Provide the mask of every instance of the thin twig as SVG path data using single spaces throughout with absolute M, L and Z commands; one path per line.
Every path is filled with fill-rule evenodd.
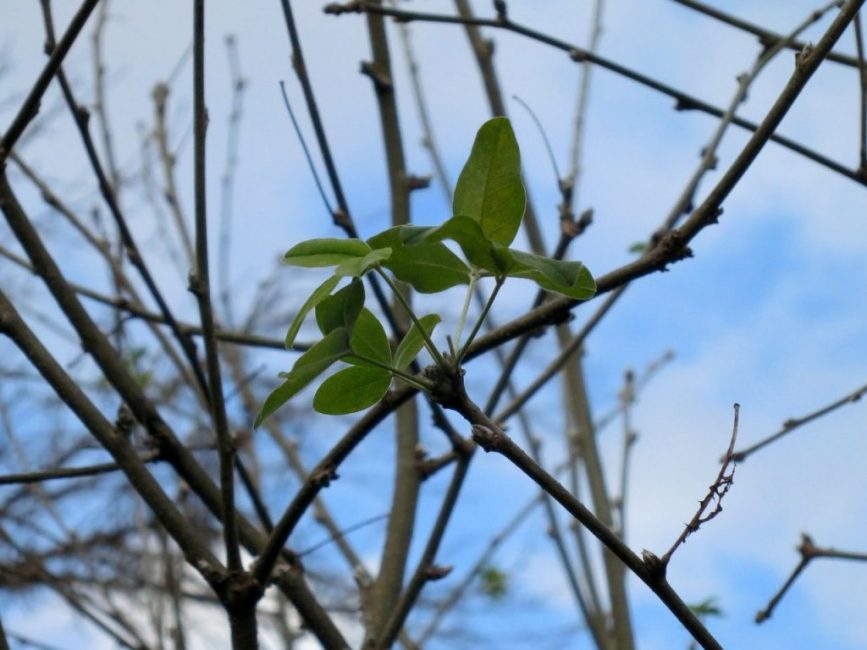
M 859 170 L 862 175 L 867 177 L 867 62 L 865 62 L 865 51 L 864 40 L 859 11 L 853 22 L 856 45 L 857 61 L 858 65 L 860 94 L 859 93 L 860 113 L 860 149 L 859 154 L 860 165 Z
M 176 155 L 172 152 L 169 140 L 167 120 L 167 103 L 170 91 L 169 83 L 159 83 L 154 86 L 151 94 L 154 104 L 155 117 L 154 122 L 153 137 L 156 143 L 164 179 L 164 188 L 163 195 L 168 206 L 185 253 L 187 265 L 191 268 L 195 263 L 195 255 L 191 238 L 176 182 Z
M 467 397 L 459 377 L 454 377 L 448 402 L 443 405 L 458 411 L 472 426 L 474 440 L 487 452 L 494 451 L 504 456 L 558 502 L 656 594 L 682 624 L 704 648 L 722 648 L 719 644 L 665 580 L 665 567 L 658 559 L 646 552 L 644 561 L 631 551 L 628 546 L 565 488 L 522 450 Z
M 222 499 L 222 522 L 228 568 L 232 573 L 242 570 L 237 527 L 235 518 L 234 475 L 235 448 L 229 429 L 225 405 L 219 356 L 214 331 L 214 318 L 211 300 L 207 228 L 206 195 L 206 135 L 208 124 L 208 116 L 205 101 L 205 33 L 204 0 L 195 0 L 193 26 L 194 157 L 195 221 L 195 270 L 190 279 L 190 287 L 198 302 L 203 332 L 211 413 L 218 448 L 220 464 L 220 487 Z
M 688 244 L 707 226 L 717 222 L 722 204 L 761 151 L 793 104 L 831 47 L 839 38 L 864 0 L 847 3 L 817 45 L 804 52 L 798 59 L 791 77 L 765 118 L 723 176 L 701 204 L 680 227 L 672 231 L 638 260 L 597 278 L 596 297 L 622 286 L 629 281 L 666 267 L 671 263 L 690 255 Z M 474 357 L 506 341 L 542 326 L 560 320 L 576 302 L 565 298 L 558 298 L 542 305 L 523 316 L 478 339 L 471 348 L 469 355 Z
M 308 73 L 300 40 L 295 22 L 290 0 L 281 0 L 281 5 L 292 50 L 292 64 L 302 89 L 308 112 L 338 208 L 332 214 L 333 223 L 344 231 L 347 237 L 358 238 L 359 234 L 355 224 L 339 177 Z M 394 333 L 401 336 L 402 332 L 393 313 L 386 295 L 376 277 L 371 274 L 366 274 L 377 301 Z
M 103 57 L 103 49 L 105 29 L 107 23 L 109 0 L 103 0 L 97 18 L 91 39 L 93 56 L 94 84 L 94 110 L 98 119 L 109 179 L 115 194 L 120 192 L 121 178 L 118 170 L 108 114 L 105 89 L 105 65 Z
M 862 562 L 867 562 L 867 553 L 861 552 L 838 551 L 837 549 L 816 546 L 810 536 L 804 533 L 800 544 L 797 548 L 800 555 L 800 560 L 778 592 L 771 598 L 766 607 L 758 612 L 755 617 L 755 622 L 760 624 L 770 618 L 776 607 L 800 574 L 813 559 L 822 558 L 841 559 Z
M 729 445 L 717 476 L 708 489 L 708 493 L 699 503 L 699 507 L 693 517 L 669 549 L 659 560 L 666 566 L 677 548 L 684 543 L 690 535 L 698 531 L 701 525 L 715 518 L 722 510 L 722 500 L 732 487 L 736 463 L 733 458 L 733 453 L 738 431 L 740 405 L 735 402 L 733 428 Z M 705 513 L 711 504 L 715 504 L 713 509 L 705 515 Z
M 806 424 L 824 416 L 836 410 L 845 405 L 858 402 L 867 392 L 867 383 L 844 396 L 803 416 L 786 420 L 779 431 L 744 449 L 734 452 L 733 457 L 736 462 L 741 462 L 764 447 L 787 435 L 796 429 Z
M 474 453 L 470 452 L 459 459 L 428 540 L 416 569 L 388 619 L 383 625 L 381 633 L 377 639 L 377 647 L 382 648 L 390 648 L 398 635 L 423 588 L 429 582 L 443 578 L 452 571 L 452 566 L 442 567 L 434 563 L 448 524 L 451 519 Z
M 146 263 L 134 238 L 103 168 L 89 129 L 88 112 L 77 102 L 62 68 L 58 68 L 56 72 L 64 97 L 77 129 L 93 172 L 97 179 L 101 194 L 117 227 L 129 259 L 138 272 L 160 309 L 185 355 L 199 386 L 205 392 L 207 383 L 197 356 L 194 343 L 179 331 L 176 320 Z M 54 42 L 54 31 L 50 8 L 50 0 L 42 0 L 42 7 L 46 31 L 47 41 L 50 47 Z
M 582 164 L 583 148 L 590 93 L 593 66 L 587 61 L 581 63 L 580 70 L 580 79 L 575 112 L 573 137 L 571 143 L 568 174 L 562 183 L 561 191 L 568 194 L 564 199 L 564 205 L 560 212 L 565 212 L 566 208 L 571 212 L 576 200 L 579 183 L 583 169 Z M 604 0 L 595 0 L 591 20 L 591 34 L 586 50 L 593 55 L 597 54 L 603 30 L 602 23 L 602 18 L 604 7 Z
M 428 104 L 421 81 L 419 65 L 415 55 L 409 26 L 401 22 L 398 27 L 405 60 L 408 66 L 414 101 L 418 114 L 423 136 L 422 143 L 430 156 L 436 178 L 442 190 L 447 205 L 451 205 L 452 199 L 452 185 L 447 173 L 433 129 L 433 123 L 428 108 Z M 391 0 L 391 6 L 397 7 L 397 0 Z
M 696 11 L 730 26 L 755 36 L 764 47 L 770 47 L 785 37 L 740 18 L 725 13 L 719 9 L 694 0 L 672 0 L 676 3 Z M 829 61 L 853 67 L 858 67 L 857 61 L 850 56 L 833 51 L 827 57 Z M 786 47 L 791 50 L 801 51 L 807 43 L 801 41 L 787 43 Z
M 292 125 L 301 146 L 310 171 L 323 204 L 327 212 L 333 215 L 335 211 L 326 195 L 321 181 L 319 175 L 313 162 L 311 154 L 292 108 L 286 92 L 285 83 L 281 80 L 279 83 L 284 105 L 290 118 Z
M 100 0 L 84 0 L 70 22 L 69 26 L 59 42 L 53 47 L 48 61 L 39 75 L 15 117 L 0 141 L 0 168 L 30 122 L 37 115 L 42 97 L 55 74 L 59 69 L 64 59 L 83 28 L 86 21 Z
M 55 480 L 95 476 L 118 471 L 122 469 L 116 462 L 109 462 L 82 467 L 70 468 L 61 468 L 15 474 L 8 474 L 0 476 L 0 485 L 8 485 L 37 483 Z M 147 463 L 154 462 L 159 462 L 163 460 L 157 452 L 151 452 L 141 456 L 141 461 Z
M 311 554 L 324 547 L 335 542 L 339 539 L 342 539 L 350 533 L 386 519 L 389 515 L 385 513 L 368 518 L 339 530 L 334 533 L 325 539 L 311 546 L 297 552 L 298 557 L 302 557 Z
M 637 435 L 632 424 L 632 407 L 635 401 L 636 382 L 633 370 L 629 369 L 625 374 L 624 384 L 620 396 L 623 434 L 622 438 L 619 494 L 615 501 L 617 508 L 619 525 L 617 531 L 622 538 L 626 540 L 626 507 L 628 495 L 628 482 L 631 474 L 630 469 L 631 453 L 637 439 Z
M 218 247 L 218 270 L 217 285 L 225 320 L 230 327 L 235 325 L 230 297 L 231 261 L 231 248 L 232 222 L 234 202 L 234 186 L 238 162 L 240 128 L 242 120 L 243 102 L 247 81 L 241 73 L 240 62 L 235 36 L 227 35 L 224 40 L 226 46 L 232 89 L 232 105 L 228 120 L 225 167 L 221 179 L 221 196 Z
M 418 21 L 492 27 L 507 30 L 567 52 L 578 63 L 586 61 L 674 99 L 676 111 L 696 110 L 715 117 L 722 117 L 725 112 L 711 104 L 625 66 L 564 41 L 511 21 L 470 17 L 460 17 L 379 7 L 359 0 L 344 4 L 333 3 L 325 7 L 326 13 L 339 14 L 350 11 L 379 13 L 391 16 L 403 21 Z M 788 138 L 772 133 L 765 138 L 867 187 L 867 179 L 861 177 L 858 173 Z M 733 124 L 755 133 L 761 126 L 740 117 L 734 117 Z
M 201 499 L 211 513 L 219 519 L 222 515 L 222 497 L 220 491 L 189 450 L 180 441 L 145 394 L 139 384 L 87 312 L 83 308 L 27 217 L 4 175 L 0 174 L 0 207 L 13 231 L 30 257 L 38 274 L 42 278 L 80 337 L 82 342 L 113 387 L 129 406 L 135 417 L 145 428 L 159 449 L 165 449 L 167 461 Z M 282 572 L 274 579 L 296 608 L 310 630 L 325 647 L 348 648 L 343 636 L 309 589 L 301 575 L 290 570 Z M 238 522 L 242 540 L 252 552 L 257 553 L 266 546 L 266 537 L 239 514 Z M 286 555 L 281 548 L 277 552 L 277 559 Z

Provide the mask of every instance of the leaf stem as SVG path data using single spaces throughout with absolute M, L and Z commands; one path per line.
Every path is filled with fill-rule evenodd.
M 495 286 L 490 295 L 484 307 L 467 340 L 460 348 L 456 361 L 459 364 L 466 354 L 488 314 L 497 295 L 505 280 L 505 276 L 497 276 Z
M 478 277 L 477 271 L 471 274 L 470 282 L 467 289 L 463 306 L 455 333 L 455 345 L 461 350 L 461 339 L 466 322 L 470 303 Z M 456 359 L 460 359 L 456 355 Z
M 427 349 L 438 365 L 445 367 L 449 367 L 442 355 L 432 341 L 399 288 L 389 276 L 382 269 L 378 264 L 372 268 L 379 274 L 392 290 L 396 297 L 403 307 L 423 338 Z
M 426 392 L 430 392 L 433 387 L 431 383 L 425 380 L 383 363 L 373 358 L 358 354 L 353 352 L 345 358 L 354 358 L 364 363 L 384 370 L 401 379 L 408 384 L 419 390 Z

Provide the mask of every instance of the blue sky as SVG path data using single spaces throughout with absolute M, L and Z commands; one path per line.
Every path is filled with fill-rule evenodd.
M 588 343 L 585 364 L 596 413 L 612 405 L 626 367 L 641 368 L 671 348 L 677 357 L 642 394 L 634 416 L 640 438 L 634 456 L 629 526 L 632 548 L 662 551 L 674 539 L 714 475 L 731 429 L 731 403 L 742 403 L 740 439 L 747 444 L 775 431 L 783 420 L 814 409 L 865 383 L 867 284 L 865 188 L 770 144 L 731 196 L 720 224 L 702 232 L 693 245 L 695 257 L 632 286 Z M 676 554 L 670 579 L 690 603 L 715 595 L 727 616 L 710 624 L 727 648 L 857 648 L 867 644 L 867 605 L 861 588 L 867 567 L 820 561 L 810 567 L 769 622 L 757 628 L 751 620 L 796 563 L 800 531 L 810 531 L 818 544 L 864 550 L 867 441 L 863 437 L 863 404 L 854 405 L 807 427 L 740 466 L 724 512 Z M 248 79 L 236 193 L 232 282 L 242 305 L 281 253 L 302 238 L 339 235 L 322 206 L 279 97 L 278 80 L 285 79 L 294 108 L 303 114 L 300 93 L 288 63 L 288 47 L 277 3 L 209 3 L 208 84 L 211 213 L 216 217 L 230 95 L 222 36 L 234 32 Z M 594 207 L 596 223 L 570 250 L 599 275 L 631 259 L 627 249 L 661 222 L 697 163 L 716 122 L 702 114 L 674 112 L 671 100 L 599 69 L 594 74 L 578 208 Z M 316 2 L 295 3 L 308 63 L 351 206 L 363 236 L 387 225 L 387 194 L 373 94 L 357 63 L 368 56 L 362 17 L 322 17 Z M 723 107 L 735 90 L 735 79 L 758 53 L 754 39 L 664 1 L 607 3 L 601 54 Z M 189 3 L 113 3 L 108 41 L 110 111 L 124 167 L 136 167 L 136 123 L 151 119 L 150 89 L 170 73 L 189 43 Z M 464 36 L 455 26 L 411 25 L 436 133 L 453 181 L 487 112 Z M 578 68 L 564 54 L 507 34 L 497 34 L 497 62 L 507 98 L 516 93 L 538 113 L 563 170 L 566 166 Z M 857 78 L 853 70 L 825 63 L 780 130 L 853 168 L 858 163 Z M 459 571 L 533 488 L 500 458 L 480 456 L 442 554 Z M 515 601 L 495 606 L 489 624 L 493 630 L 520 608 L 520 596 L 531 593 L 539 627 L 567 628 L 575 612 L 537 516 L 502 554 L 504 564 L 533 570 L 514 569 Z M 388 497 L 373 486 L 390 439 L 386 427 L 361 446 L 327 496 L 344 525 L 385 511 Z M 8 66 L 0 98 L 22 92 L 43 63 L 40 19 L 36 3 L 7 3 L 0 11 L 0 49 Z M 85 206 L 93 199 L 89 176 L 64 114 L 40 138 L 22 146 L 21 154 Z M 524 170 L 549 244 L 557 237 L 557 187 L 537 131 L 524 110 L 511 99 L 508 105 L 523 154 Z M 589 3 L 533 3 L 515 0 L 509 4 L 514 19 L 579 44 L 587 42 Z M 686 647 L 687 637 L 652 595 L 631 584 L 641 649 Z M 801 21 L 814 4 L 792 1 L 713 3 L 783 33 Z M 403 65 L 396 66 L 396 81 L 410 170 L 422 174 L 430 171 Z M 791 72 L 794 56 L 786 51 L 761 76 L 740 114 L 759 120 Z M 561 393 L 555 389 L 539 395 L 528 407 L 551 459 L 558 453 L 562 422 L 555 408 Z M 170 99 L 170 118 L 176 143 L 190 124 L 190 69 L 185 65 Z M 158 273 L 176 310 L 192 319 L 196 310 L 174 265 L 158 264 Z M 433 224 L 450 214 L 438 188 L 413 195 L 414 219 Z M 311 462 L 329 447 L 341 427 L 313 417 L 303 449 Z M 140 204 L 129 206 L 138 216 L 135 227 L 153 260 L 164 259 L 155 223 Z M 527 288 L 518 284 L 505 290 L 494 316 L 499 322 L 527 310 Z M 87 97 L 91 84 L 86 38 L 71 52 L 68 71 Z M 517 383 L 526 385 L 551 357 L 551 336 L 534 343 Z M 44 609 L 10 607 L 3 624 L 15 630 L 56 615 L 46 599 Z M 468 386 L 482 399 L 494 368 L 481 362 L 469 366 Z M 382 527 L 371 526 L 353 537 L 373 566 Z M 746 140 L 745 132 L 732 130 L 722 145 L 720 166 L 723 170 Z M 427 488 L 423 522 L 431 519 L 445 476 Z M 615 426 L 601 442 L 614 472 L 619 434 Z M 262 356 L 272 376 L 292 363 L 285 353 Z M 418 303 L 433 310 L 461 301 L 460 291 Z M 182 187 L 189 185 L 191 153 L 187 145 L 178 161 Z M 450 12 L 451 2 L 418 0 L 412 8 Z M 94 277 L 80 258 L 64 265 L 73 277 Z M 286 293 L 299 306 L 312 273 Z M 322 535 L 308 521 L 299 547 Z M 854 37 L 847 31 L 838 49 L 853 53 Z M 594 311 L 593 302 L 576 311 L 576 325 Z M 67 19 L 72 7 L 57 2 L 58 21 Z M 22 190 L 36 213 L 43 209 L 32 193 Z M 11 107 L 2 103 L 0 123 L 8 123 Z M 432 450 L 442 444 L 435 434 L 427 435 Z M 705 191 L 718 179 L 712 173 L 702 184 Z M 817 39 L 827 20 L 806 37 Z M 275 489 L 275 508 L 286 495 Z M 52 89 L 44 106 L 59 99 Z

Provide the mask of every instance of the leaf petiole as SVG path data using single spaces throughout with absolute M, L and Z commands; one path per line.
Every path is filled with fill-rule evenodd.
M 459 320 L 456 328 L 454 341 L 456 346 L 460 347 L 463 330 L 465 326 L 470 304 L 471 298 L 476 285 L 477 280 L 479 276 L 477 270 L 471 275 L 465 298 Z
M 383 363 L 373 358 L 355 353 L 350 354 L 343 360 L 351 359 L 355 359 L 364 363 L 384 370 L 399 378 L 408 384 L 416 388 L 425 392 L 429 392 L 433 387 L 431 383 L 425 380 Z
M 497 276 L 495 286 L 487 300 L 485 305 L 467 340 L 461 348 L 457 356 L 456 362 L 459 364 L 465 356 L 470 346 L 486 318 L 500 289 L 505 281 L 505 276 Z
M 444 367 L 448 367 L 447 363 L 428 335 L 398 286 L 394 282 L 382 269 L 379 265 L 372 267 L 383 279 L 389 286 L 409 316 L 412 321 L 417 327 L 425 342 L 425 346 L 438 365 Z

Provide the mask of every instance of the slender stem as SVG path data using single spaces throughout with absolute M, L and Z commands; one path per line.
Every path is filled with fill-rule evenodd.
M 454 345 L 459 348 L 461 347 L 461 340 L 467 317 L 470 303 L 478 278 L 478 273 L 471 273 L 470 282 L 469 283 L 455 333 L 454 341 Z
M 496 283 L 478 319 L 463 346 L 460 347 L 456 362 L 459 364 L 466 354 L 469 347 L 474 340 L 486 318 L 505 280 L 505 276 L 497 276 Z M 472 281 L 470 288 L 472 291 Z
M 208 117 L 205 103 L 204 56 L 204 0 L 194 0 L 194 122 L 195 140 L 194 151 L 196 246 L 196 269 L 190 283 L 199 304 L 206 355 L 211 413 L 217 440 L 220 462 L 220 483 L 222 502 L 223 532 L 229 571 L 239 571 L 242 567 L 235 514 L 234 491 L 234 445 L 229 429 L 225 406 L 218 350 L 214 333 L 214 318 L 210 293 L 206 207 L 206 136 Z
M 841 559 L 860 562 L 867 562 L 867 553 L 841 551 L 831 548 L 816 546 L 810 535 L 803 533 L 801 544 L 796 548 L 801 556 L 798 564 L 777 593 L 771 598 L 766 607 L 758 612 L 755 617 L 755 622 L 759 624 L 769 619 L 775 608 L 786 593 L 801 573 L 813 559 L 824 558 Z
M 843 406 L 860 401 L 867 393 L 867 383 L 844 396 L 801 417 L 787 419 L 782 425 L 779 431 L 746 448 L 734 452 L 733 457 L 736 462 L 742 462 L 748 457 L 773 442 L 787 435 L 796 429 L 823 416 L 834 411 Z
M 859 170 L 863 175 L 867 176 L 867 64 L 865 64 L 865 52 L 863 32 L 859 13 L 855 17 L 853 22 L 855 35 L 857 59 L 859 71 L 860 93 L 860 140 L 859 155 L 860 165 Z
M 307 479 L 299 489 L 275 526 L 252 568 L 255 577 L 262 584 L 266 583 L 280 558 L 283 547 L 300 519 L 322 489 L 328 486 L 340 464 L 370 432 L 399 406 L 407 401 L 416 394 L 416 390 L 408 386 L 391 392 L 375 406 L 368 410 L 365 414 L 320 461 L 310 472 Z
M 0 476 L 0 485 L 9 485 L 39 483 L 47 481 L 85 477 L 89 477 L 122 470 L 121 466 L 114 462 L 109 462 L 80 467 L 60 468 L 5 475 Z M 141 456 L 140 460 L 145 463 L 158 462 L 164 460 L 157 454 L 152 452 L 146 455 Z
M 447 363 L 428 335 L 425 329 L 420 322 L 400 289 L 396 284 L 378 265 L 373 268 L 384 280 L 392 290 L 398 301 L 403 307 L 424 340 L 426 348 L 439 366 L 447 367 Z
M 347 358 L 355 358 L 365 363 L 382 369 L 396 376 L 416 388 L 425 392 L 430 392 L 433 387 L 431 383 L 420 377 L 417 377 L 370 357 L 360 354 L 354 353 Z
M 188 361 L 197 383 L 203 394 L 207 394 L 207 382 L 196 352 L 195 345 L 191 339 L 180 332 L 177 322 L 167 302 L 147 264 L 141 250 L 138 246 L 104 169 L 89 129 L 88 112 L 76 100 L 71 87 L 62 69 L 58 67 L 56 74 L 65 100 L 75 124 L 92 170 L 97 180 L 100 192 L 121 237 L 129 261 L 139 273 L 146 286 L 165 318 Z M 47 40 L 49 44 L 54 44 L 54 33 L 49 6 L 49 0 L 42 0 Z
M 0 621 L 0 650 L 9 650 L 10 648 L 7 637 L 2 625 L 2 621 Z
M 361 0 L 345 5 L 327 5 L 325 13 L 338 14 L 351 10 L 387 15 L 406 21 L 414 20 L 437 23 L 488 26 L 512 32 L 569 53 L 571 58 L 577 62 L 587 61 L 591 63 L 676 100 L 676 111 L 696 110 L 715 117 L 722 117 L 724 111 L 711 104 L 625 66 L 564 41 L 512 21 L 501 21 L 495 18 L 458 17 L 449 15 L 408 11 L 377 6 Z M 784 136 L 772 133 L 763 137 L 782 146 L 862 185 L 867 185 L 867 178 L 863 178 L 859 173 L 808 148 Z M 761 126 L 737 116 L 732 123 L 755 133 Z
M 10 126 L 0 140 L 0 166 L 12 151 L 16 143 L 31 120 L 37 115 L 42 97 L 55 74 L 60 68 L 61 64 L 78 36 L 91 13 L 98 3 L 98 0 L 85 0 L 71 21 L 69 26 L 63 36 L 53 49 L 50 57 Z
M 641 558 L 636 554 L 603 522 L 560 483 L 529 456 L 467 396 L 460 375 L 454 378 L 449 397 L 449 407 L 458 412 L 472 426 L 473 440 L 487 452 L 496 452 L 504 456 L 555 500 L 619 559 L 631 571 L 651 589 L 701 645 L 706 649 L 718 649 L 722 647 L 667 582 L 665 575 L 665 563 L 646 550 Z
M 742 19 L 723 12 L 716 8 L 694 0 L 672 0 L 676 3 L 705 15 L 718 21 L 737 29 L 756 36 L 762 45 L 769 47 L 778 41 L 783 40 L 783 36 Z M 831 51 L 827 57 L 828 61 L 832 61 L 843 65 L 857 68 L 858 64 L 855 58 L 841 53 Z M 787 49 L 798 51 L 802 50 L 806 43 L 802 41 L 793 41 L 786 44 Z
M 147 468 L 144 461 L 132 447 L 128 439 L 118 433 L 116 429 L 102 414 L 22 319 L 4 293 L 0 290 L 0 333 L 10 338 L 38 371 L 59 397 L 69 407 L 103 447 L 110 453 L 140 497 L 146 502 L 155 516 L 181 548 L 186 558 L 202 575 L 205 580 L 213 580 L 222 573 L 221 565 L 211 552 L 206 543 L 179 510 Z M 8 205 L 0 200 L 0 204 L 6 209 Z
M 689 244 L 707 226 L 718 222 L 722 204 L 768 142 L 775 140 L 773 134 L 831 48 L 838 40 L 858 9 L 862 6 L 864 0 L 857 0 L 843 8 L 818 43 L 800 56 L 794 71 L 772 107 L 734 161 L 701 205 L 697 207 L 683 225 L 670 233 L 655 247 L 639 259 L 597 278 L 597 297 L 623 286 L 630 281 L 661 270 L 669 265 L 690 255 Z M 578 303 L 568 298 L 559 298 L 548 302 L 477 340 L 467 353 L 474 357 L 538 327 L 556 322 Z
M 414 606 L 424 586 L 436 577 L 438 568 L 434 563 L 449 522 L 451 520 L 472 459 L 472 452 L 459 460 L 444 498 L 432 531 L 415 571 L 392 613 L 384 625 L 379 642 L 379 648 L 390 648 L 393 644 Z

